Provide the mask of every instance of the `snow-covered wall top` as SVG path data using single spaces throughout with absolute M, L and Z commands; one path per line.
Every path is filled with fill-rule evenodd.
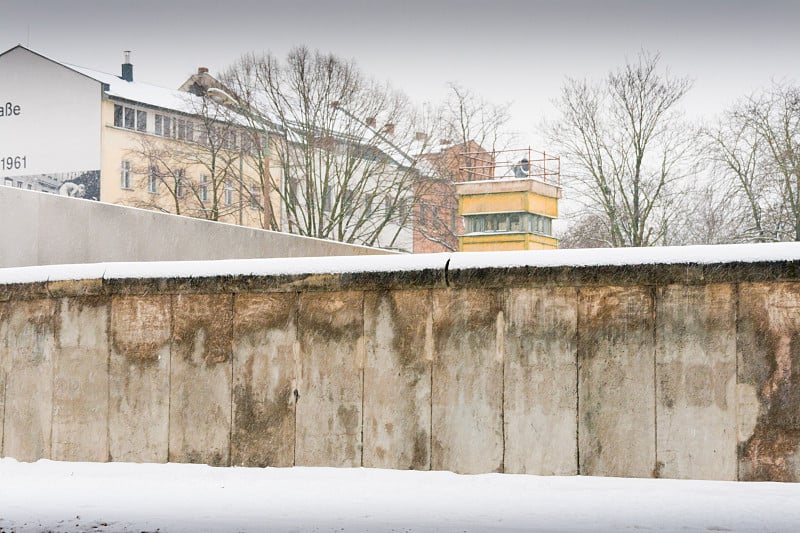
M 378 280 L 419 280 L 421 276 L 428 280 L 427 284 L 475 283 L 477 271 L 480 284 L 502 285 L 502 277 L 508 275 L 518 281 L 520 276 L 535 277 L 547 271 L 559 271 L 563 281 L 564 271 L 572 273 L 591 271 L 602 271 L 608 274 L 637 273 L 637 282 L 647 282 L 640 274 L 643 269 L 651 274 L 656 270 L 674 270 L 675 266 L 701 268 L 704 273 L 718 272 L 726 267 L 735 267 L 742 271 L 752 271 L 752 264 L 771 264 L 784 272 L 779 278 L 795 278 L 795 264 L 800 265 L 800 243 L 757 244 L 645 248 L 594 249 L 513 252 L 454 253 L 405 255 L 197 261 L 132 262 L 37 266 L 0 269 L 0 285 L 36 283 L 77 280 L 105 280 L 111 282 L 126 280 L 168 279 L 181 280 L 256 278 L 306 279 L 323 276 Z M 586 283 L 586 275 L 575 275 L 577 284 Z M 496 274 L 487 278 L 487 271 Z

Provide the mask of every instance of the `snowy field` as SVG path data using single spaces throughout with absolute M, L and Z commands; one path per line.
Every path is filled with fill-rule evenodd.
M 52 462 L 21 463 L 11 459 L 0 459 L 0 532 L 23 531 L 411 531 L 682 531 L 800 531 L 800 484 L 755 483 L 575 477 L 545 477 L 497 474 L 465 476 L 444 472 L 423 472 L 365 469 L 301 468 L 274 469 L 238 468 L 213 468 L 204 465 Z

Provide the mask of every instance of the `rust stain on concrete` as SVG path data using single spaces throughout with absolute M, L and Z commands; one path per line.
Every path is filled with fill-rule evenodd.
M 112 298 L 111 303 L 111 340 L 113 351 L 122 356 L 132 363 L 142 365 L 152 365 L 157 364 L 162 350 L 169 342 L 170 336 L 170 296 L 121 296 Z
M 195 364 L 203 364 L 210 366 L 230 361 L 232 348 L 233 320 L 232 295 L 222 294 L 193 294 L 175 296 L 173 314 L 174 323 L 173 336 L 173 346 L 176 355 Z
M 740 380 L 753 386 L 758 393 L 759 413 L 751 436 L 744 442 L 740 442 L 740 478 L 745 480 L 798 481 L 800 477 L 798 454 L 800 446 L 800 283 L 781 283 L 777 284 L 743 284 L 740 289 L 740 303 L 741 325 L 739 349 L 742 360 L 740 367 Z

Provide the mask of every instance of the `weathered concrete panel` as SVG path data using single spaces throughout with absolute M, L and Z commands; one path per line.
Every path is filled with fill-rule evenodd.
M 233 424 L 231 448 L 231 463 L 235 465 L 254 466 L 292 466 L 294 461 L 295 421 L 295 360 L 297 297 L 294 293 L 235 295 L 234 306 L 233 382 Z
M 657 475 L 669 478 L 735 480 L 737 475 L 736 438 L 736 314 L 734 289 L 730 284 L 697 286 L 669 286 L 658 290 L 656 315 L 657 459 Z
M 55 348 L 55 303 L 50 298 L 26 301 L 12 301 L 8 303 L 5 336 L 6 389 L 3 444 L 3 455 L 22 461 L 33 461 L 51 456 L 52 403 L 53 387 L 53 356 Z
M 740 390 L 739 478 L 745 480 L 800 481 L 800 283 L 739 284 L 739 325 L 737 345 Z
M 163 213 L 24 190 L 5 186 L 0 192 L 0 208 L 5 220 L 14 221 L 14 231 L 0 232 L 0 268 L 34 265 L 135 261 L 204 260 L 240 258 L 293 257 L 362 255 L 381 255 L 393 253 L 386 250 L 234 225 Z M 119 228 L 137 228 L 120 239 Z
M 4 438 L 4 419 L 5 409 L 6 383 L 8 371 L 7 366 L 9 360 L 7 344 L 9 323 L 8 325 L 8 303 L 0 301 L 0 457 L 4 456 L 3 446 Z
M 429 291 L 407 290 L 409 291 L 365 292 L 364 313 L 364 324 L 366 343 L 366 363 L 364 373 L 364 456 L 363 463 L 364 467 L 430 470 L 432 329 L 432 311 Z
M 300 466 L 337 466 L 346 467 L 361 466 L 362 452 L 362 396 L 364 351 L 363 328 L 363 292 L 329 292 L 325 293 L 304 293 L 300 295 L 298 324 L 300 355 L 300 380 L 298 384 L 299 397 L 297 404 L 296 464 Z
M 578 338 L 579 474 L 586 475 L 637 477 L 652 477 L 656 466 L 655 445 L 655 358 L 653 308 L 651 288 L 634 287 L 611 287 L 581 288 L 579 292 Z
M 52 459 L 68 461 L 91 461 L 100 462 L 108 460 L 108 407 L 109 389 L 108 376 L 109 348 L 108 337 L 109 299 L 105 297 L 79 297 L 75 298 L 62 298 L 59 303 L 59 326 L 56 339 L 57 350 L 54 356 L 53 424 L 52 431 Z
M 170 388 L 169 462 L 203 463 L 218 466 L 230 464 L 231 399 L 232 385 L 233 296 L 228 294 L 178 294 L 173 299 L 173 328 Z
M 432 430 L 431 465 L 434 470 L 450 470 L 460 473 L 503 472 L 503 424 L 502 420 L 503 396 L 503 348 L 504 318 L 499 293 L 493 290 L 475 289 L 433 290 L 433 318 L 434 356 L 432 386 Z
M 505 472 L 544 475 L 573 475 L 577 473 L 577 296 L 575 288 L 561 287 L 544 288 L 513 289 L 505 291 L 505 375 L 504 412 L 505 436 Z
M 171 296 L 131 296 L 113 298 L 111 304 L 111 352 L 109 368 L 109 460 L 137 462 L 166 462 L 168 456 L 169 403 L 171 312 Z

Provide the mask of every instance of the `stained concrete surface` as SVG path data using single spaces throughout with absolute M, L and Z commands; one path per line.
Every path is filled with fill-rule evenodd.
M 653 301 L 651 287 L 590 287 L 580 289 L 578 307 L 578 366 L 579 443 L 580 473 L 584 475 L 634 477 L 650 477 L 656 475 L 655 424 L 655 347 Z
M 431 468 L 435 470 L 449 470 L 460 473 L 503 472 L 503 425 L 502 421 L 503 395 L 503 347 L 504 322 L 501 299 L 496 291 L 480 289 L 465 290 L 433 290 L 433 315 L 434 355 L 433 370 Z
M 110 302 L 108 297 L 85 297 L 63 298 L 58 301 L 59 320 L 56 341 L 57 349 L 54 355 L 53 372 L 52 459 L 64 461 L 105 461 L 108 457 L 108 406 L 109 390 L 108 367 L 109 362 L 108 321 Z
M 433 322 L 430 291 L 410 290 L 406 291 L 372 291 L 365 293 L 365 309 L 364 324 L 366 343 L 366 362 L 364 372 L 364 450 L 363 465 L 367 467 L 426 470 L 430 468 L 431 412 L 431 368 L 433 356 Z
M 745 434 L 740 435 L 739 454 L 739 478 L 745 480 L 800 481 L 800 283 L 744 283 L 739 285 L 739 323 L 737 346 L 739 381 L 753 390 L 757 401 L 757 412 L 754 423 Z
M 6 389 L 4 412 L 3 456 L 12 457 L 25 461 L 31 461 L 52 456 L 51 436 L 53 401 L 53 360 L 55 351 L 56 305 L 52 299 L 13 301 L 8 303 L 5 324 L 5 352 L 4 356 Z
M 173 326 L 171 351 L 169 413 L 169 461 L 199 463 L 219 466 L 230 464 L 230 441 L 233 328 L 233 296 L 225 294 L 198 295 L 194 294 L 184 295 L 175 295 L 172 301 Z
M 166 462 L 168 458 L 169 407 L 170 389 L 170 339 L 172 332 L 172 322 L 171 295 L 151 295 L 147 296 L 117 296 L 112 298 L 111 309 L 111 349 L 109 369 L 110 402 L 109 409 L 109 459 L 116 461 L 151 462 Z
M 234 312 L 233 373 L 233 413 L 231 443 L 231 464 L 239 466 L 264 466 L 285 467 L 294 465 L 296 368 L 297 354 L 296 337 L 297 294 L 293 293 L 236 295 Z
M 727 283 L 701 286 L 669 286 L 659 290 L 657 299 L 656 354 L 656 378 L 657 398 L 656 407 L 658 475 L 669 478 L 735 480 L 737 476 L 736 395 L 736 313 L 734 288 Z
M 505 354 L 503 419 L 505 427 L 504 472 L 544 475 L 572 475 L 577 473 L 577 291 L 570 287 L 525 288 L 505 290 Z
M 297 387 L 298 393 L 296 411 L 297 420 L 295 464 L 299 466 L 336 466 L 343 467 L 362 466 L 362 408 L 364 349 L 363 326 L 363 293 L 357 291 L 300 293 L 298 325 L 300 371 Z

